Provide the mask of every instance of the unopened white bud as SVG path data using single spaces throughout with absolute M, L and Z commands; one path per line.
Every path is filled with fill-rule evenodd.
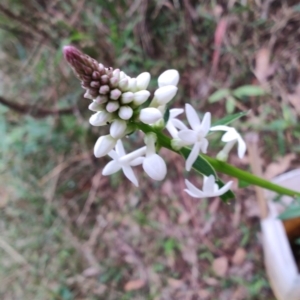
M 108 85 L 104 85 L 99 88 L 99 93 L 105 95 L 103 94 L 107 94 L 109 92 L 110 88 Z
M 152 124 L 156 122 L 160 119 L 162 118 L 162 113 L 157 109 L 153 107 L 149 107 L 141 110 L 139 116 L 140 121 L 146 124 Z
M 136 85 L 137 81 L 136 78 L 129 78 L 128 83 L 128 85 L 127 90 L 130 91 L 135 92 L 136 90 Z
M 118 139 L 114 139 L 111 135 L 107 135 L 99 137 L 94 147 L 94 153 L 95 157 L 101 157 L 107 154 L 115 147 L 117 140 Z
M 121 98 L 121 100 L 120 100 L 122 104 L 127 104 L 133 101 L 134 97 L 134 93 L 132 92 L 124 92 L 126 93 L 122 93 Z
M 122 94 L 120 90 L 118 89 L 113 89 L 110 93 L 110 99 L 115 100 L 117 100 L 121 95 Z
M 97 99 L 94 99 L 95 102 L 99 104 L 103 104 L 107 102 L 108 100 L 108 96 L 106 95 L 100 95 L 95 98 Z
M 138 77 L 137 75 L 136 82 L 136 86 L 137 90 L 146 90 L 149 84 L 151 78 L 150 73 L 146 72 L 141 73 Z
M 118 88 L 123 91 L 127 90 L 128 86 L 128 78 L 126 77 L 122 79 L 118 82 Z
M 127 106 L 121 106 L 118 112 L 119 117 L 124 120 L 128 120 L 132 117 L 133 113 L 133 111 L 131 107 Z
M 118 110 L 120 106 L 119 102 L 117 101 L 109 101 L 106 106 L 106 110 L 110 113 L 112 113 Z
M 92 111 L 99 111 L 103 110 L 103 106 L 100 104 L 94 101 L 89 105 L 88 109 Z
M 145 157 L 143 161 L 143 168 L 147 175 L 154 180 L 160 181 L 164 179 L 167 173 L 167 170 L 165 162 L 158 154 L 155 153 L 151 155 Z
M 91 96 L 88 89 L 87 89 L 84 95 L 84 98 L 91 99 L 93 99 L 92 94 Z
M 150 96 L 150 92 L 146 90 L 142 90 L 140 91 L 139 91 L 135 93 L 134 94 L 133 104 L 136 106 L 140 106 L 141 105 L 148 100 L 149 96 Z
M 155 91 L 154 96 L 158 104 L 161 105 L 167 104 L 170 100 L 171 101 L 174 96 L 175 96 L 178 89 L 176 86 L 170 85 L 165 86 L 161 87 Z
M 107 124 L 107 122 L 110 122 L 112 118 L 112 115 L 109 113 L 105 111 L 101 111 L 94 114 L 90 117 L 89 121 L 92 126 L 102 126 Z
M 158 78 L 158 86 L 161 87 L 169 85 L 177 86 L 177 85 L 179 81 L 179 75 L 178 71 L 174 69 L 169 69 L 171 70 L 167 70 L 161 74 Z
M 113 138 L 118 139 L 122 138 L 125 134 L 127 126 L 127 122 L 123 120 L 117 119 L 110 125 L 110 134 Z

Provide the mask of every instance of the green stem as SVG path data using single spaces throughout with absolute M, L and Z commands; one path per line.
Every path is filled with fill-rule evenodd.
M 292 196 L 290 197 L 300 196 L 300 192 L 294 191 L 290 189 L 280 186 L 262 178 L 256 176 L 248 172 L 244 171 L 229 164 L 206 155 L 201 154 L 201 156 L 207 160 L 216 171 L 226 174 L 246 182 L 275 192 L 284 195 Z M 171 139 L 165 135 L 158 129 L 156 129 L 148 125 L 140 123 L 136 123 L 136 126 L 145 133 L 154 132 L 157 136 L 157 140 L 160 146 L 164 147 L 180 155 L 182 154 L 178 151 L 174 150 L 171 146 Z

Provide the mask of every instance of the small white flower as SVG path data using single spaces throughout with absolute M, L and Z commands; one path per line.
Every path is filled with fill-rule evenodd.
M 163 159 L 157 154 L 156 153 L 155 149 L 156 135 L 153 133 L 149 133 L 145 136 L 146 150 L 146 156 L 143 161 L 143 168 L 144 170 L 150 178 L 160 181 L 164 179 L 166 175 L 167 171 L 166 165 Z
M 167 70 L 161 74 L 158 78 L 158 86 L 161 87 L 169 85 L 172 85 L 177 86 L 177 85 L 179 81 L 179 75 L 178 71 L 174 69 L 169 69 L 171 70 Z
M 110 151 L 114 148 L 117 142 L 117 139 L 114 138 L 110 135 L 106 135 L 98 138 L 94 147 L 94 153 L 95 157 L 99 157 L 98 158 L 106 155 Z
M 203 190 L 201 190 L 195 187 L 190 181 L 186 180 L 185 181 L 187 187 L 188 188 L 184 190 L 191 196 L 195 198 L 199 198 L 216 197 L 221 195 L 227 192 L 230 188 L 233 182 L 231 181 L 227 183 L 220 189 L 219 188 L 217 184 L 215 183 L 215 179 L 213 175 L 208 176 L 210 177 L 204 177 L 203 186 Z
M 217 157 L 222 160 L 227 160 L 228 154 L 229 152 L 235 144 L 236 143 L 238 143 L 238 156 L 240 159 L 244 157 L 246 150 L 246 144 L 239 133 L 237 132 L 235 128 L 223 125 L 220 125 L 210 128 L 211 131 L 226 131 L 226 132 L 222 137 L 222 141 L 226 143 L 227 143 L 224 147 L 219 153 Z
M 142 90 L 146 90 L 149 84 L 151 78 L 150 73 L 146 72 L 145 72 L 141 73 L 141 74 L 137 76 L 136 81 L 136 87 L 138 91 Z
M 131 107 L 129 106 L 121 106 L 118 112 L 119 117 L 124 120 L 128 120 L 132 117 L 133 113 L 133 111 Z
M 141 157 L 145 152 L 145 147 L 137 150 L 131 153 L 126 155 L 123 145 L 121 140 L 118 140 L 115 147 L 115 150 L 111 150 L 108 154 L 113 160 L 108 163 L 104 168 L 102 172 L 103 176 L 107 176 L 119 171 L 121 169 L 126 177 L 136 186 L 138 186 L 138 181 L 131 167 L 134 165 L 141 164 L 143 160 Z
M 182 129 L 180 130 L 187 129 L 187 128 L 183 122 L 175 118 L 182 113 L 183 113 L 184 109 L 174 108 L 176 109 L 170 109 L 170 112 L 169 119 L 166 125 L 166 128 L 172 137 L 173 138 L 177 138 L 178 134 L 178 129 Z
M 118 139 L 122 138 L 125 134 L 127 127 L 127 122 L 123 120 L 119 119 L 115 119 L 110 126 L 110 134 L 113 138 Z
M 109 113 L 105 111 L 100 111 L 94 114 L 90 117 L 89 121 L 92 126 L 101 126 L 105 125 L 112 120 L 112 115 Z
M 174 97 L 176 94 L 178 89 L 176 86 L 172 85 L 167 85 L 157 89 L 154 94 L 154 96 L 153 103 L 154 101 L 159 105 L 164 105 L 171 101 Z
M 142 109 L 139 114 L 139 117 L 140 121 L 146 124 L 152 124 L 158 121 L 158 120 L 162 118 L 162 113 L 156 108 L 152 107 L 148 107 L 143 109 Z
M 206 138 L 206 136 L 209 131 L 211 122 L 211 114 L 208 112 L 206 112 L 201 123 L 200 120 L 194 108 L 190 104 L 186 104 L 185 107 L 186 115 L 189 123 L 192 129 L 183 129 L 178 132 L 178 138 L 183 141 L 184 145 L 193 145 L 192 149 L 186 161 L 186 171 L 190 171 L 193 164 L 196 160 L 200 152 L 207 153 L 208 141 Z

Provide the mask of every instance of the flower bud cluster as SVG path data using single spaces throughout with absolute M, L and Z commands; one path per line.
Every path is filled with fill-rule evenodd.
M 83 97 L 92 100 L 88 108 L 95 113 L 89 119 L 90 124 L 94 126 L 101 126 L 110 125 L 109 134 L 99 137 L 94 148 L 94 153 L 96 157 L 101 157 L 107 154 L 113 158 L 113 162 L 104 168 L 103 173 L 107 175 L 122 169 L 126 177 L 136 185 L 138 184 L 131 167 L 141 163 L 145 171 L 153 180 L 163 180 L 166 174 L 166 167 L 165 163 L 161 157 L 155 153 L 155 149 L 156 135 L 150 134 L 145 136 L 146 147 L 137 150 L 129 154 L 125 153 L 121 139 L 132 130 L 131 124 L 136 121 L 151 125 L 159 124 L 163 123 L 163 115 L 166 108 L 166 104 L 172 100 L 176 94 L 179 75 L 176 70 L 169 70 L 165 72 L 159 77 L 158 82 L 159 88 L 155 91 L 153 99 L 148 107 L 140 107 L 147 101 L 151 93 L 147 90 L 151 77 L 149 73 L 145 72 L 134 78 L 129 77 L 128 75 L 118 69 L 106 68 L 94 59 L 82 53 L 74 47 L 70 46 L 66 46 L 63 51 L 65 58 L 72 68 L 76 75 L 81 81 L 81 85 L 86 91 Z

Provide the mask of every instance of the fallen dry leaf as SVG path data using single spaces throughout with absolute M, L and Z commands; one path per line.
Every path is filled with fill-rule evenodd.
M 180 280 L 172 278 L 168 278 L 168 285 L 175 289 L 177 289 L 184 285 L 184 282 Z
M 235 252 L 232 258 L 232 263 L 236 265 L 239 265 L 243 263 L 246 257 L 246 252 L 244 248 L 238 248 Z
M 220 257 L 216 259 L 215 259 L 212 266 L 214 271 L 216 275 L 220 277 L 224 277 L 225 276 L 228 269 L 228 261 L 227 257 L 223 256 L 224 257 Z
M 294 153 L 290 153 L 283 157 L 279 158 L 277 162 L 274 162 L 267 166 L 265 173 L 264 172 L 264 177 L 269 180 L 280 174 L 284 172 L 290 167 L 291 163 L 296 157 L 296 156 Z
M 131 291 L 140 289 L 145 286 L 146 283 L 145 280 L 139 279 L 134 280 L 130 281 L 125 284 L 124 289 L 126 291 Z

